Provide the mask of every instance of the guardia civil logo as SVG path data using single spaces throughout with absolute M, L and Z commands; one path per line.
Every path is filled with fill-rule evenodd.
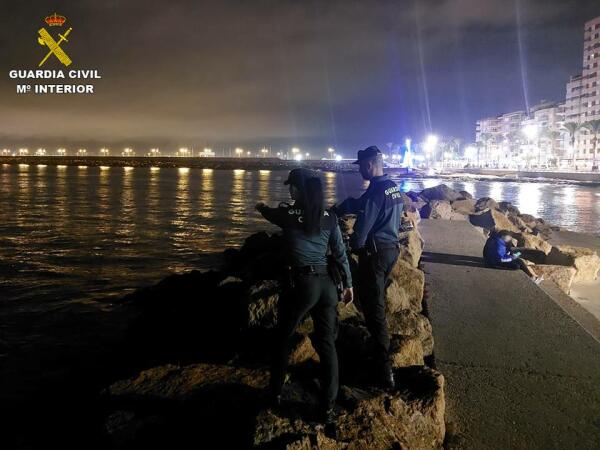
M 73 62 L 61 46 L 62 45 L 69 42 L 67 38 L 73 29 L 70 27 L 63 33 L 58 33 L 56 38 L 54 38 L 43 26 L 38 32 L 38 43 L 43 46 L 47 47 L 48 51 L 38 65 L 40 68 L 53 54 L 64 66 L 68 66 Z M 44 20 L 49 27 L 62 27 L 66 21 L 66 17 L 59 15 L 55 12 L 53 15 L 47 16 Z

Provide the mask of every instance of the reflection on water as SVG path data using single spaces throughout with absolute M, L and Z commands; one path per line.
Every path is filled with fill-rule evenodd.
M 288 173 L 279 171 L 220 171 L 192 169 L 93 167 L 41 167 L 37 165 L 0 166 L 0 286 L 0 297 L 14 306 L 31 309 L 47 303 L 120 295 L 126 290 L 155 282 L 168 273 L 206 267 L 213 253 L 238 244 L 249 234 L 261 229 L 276 230 L 253 210 L 257 201 L 273 205 L 289 200 L 288 188 L 282 184 Z M 453 189 L 470 191 L 475 197 L 488 196 L 513 202 L 523 212 L 546 218 L 552 223 L 577 231 L 600 232 L 600 189 L 593 187 L 539 183 L 506 183 L 495 181 L 446 181 Z M 359 196 L 366 186 L 359 176 L 325 173 L 323 178 L 326 201 L 330 205 L 349 196 Z M 419 180 L 397 179 L 403 191 L 418 190 L 440 184 L 436 179 Z

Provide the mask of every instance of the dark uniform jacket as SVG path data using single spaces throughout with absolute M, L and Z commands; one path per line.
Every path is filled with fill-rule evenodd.
M 486 242 L 483 252 L 484 259 L 487 264 L 491 266 L 499 265 L 503 263 L 512 262 L 515 258 L 511 254 L 510 250 L 507 244 L 500 236 L 492 235 Z
M 276 208 L 264 207 L 260 209 L 260 213 L 270 222 L 282 228 L 288 265 L 292 267 L 319 266 L 327 265 L 328 247 L 333 256 L 344 269 L 344 288 L 352 287 L 352 280 L 346 251 L 338 224 L 336 215 L 330 211 L 324 211 L 320 226 L 320 232 L 310 236 L 302 228 L 303 211 L 299 206 L 283 204 Z
M 365 247 L 375 251 L 379 248 L 390 248 L 398 245 L 398 237 L 403 209 L 403 204 L 399 187 L 386 175 L 372 178 L 367 190 L 359 199 L 348 198 L 337 209 L 340 214 L 357 214 L 357 220 L 354 226 L 354 232 L 351 236 L 351 247 L 356 250 Z

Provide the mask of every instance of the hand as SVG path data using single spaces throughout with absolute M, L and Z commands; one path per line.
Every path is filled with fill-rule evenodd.
M 255 209 L 260 212 L 261 210 L 267 206 L 264 202 L 259 202 L 255 205 Z
M 342 300 L 346 306 L 350 305 L 353 301 L 353 288 L 351 287 L 349 288 L 345 288 L 342 293 Z

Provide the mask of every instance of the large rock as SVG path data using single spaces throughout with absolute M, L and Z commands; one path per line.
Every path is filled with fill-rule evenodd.
M 454 201 L 451 205 L 454 211 L 465 215 L 474 214 L 475 212 L 475 200 L 471 199 L 463 199 Z
M 293 366 L 310 361 L 319 362 L 319 357 L 315 349 L 312 344 L 311 340 L 306 334 L 297 334 L 293 340 L 290 350 L 290 354 L 288 359 L 288 363 Z
M 429 201 L 438 200 L 443 201 L 450 202 L 461 199 L 462 195 L 458 192 L 450 188 L 446 184 L 442 184 L 437 186 L 429 188 L 424 189 L 419 195 Z
M 487 209 L 485 211 L 469 215 L 470 222 L 475 226 L 483 228 L 487 230 L 497 230 L 495 231 L 505 230 L 517 233 L 521 230 L 516 226 L 501 212 L 495 209 Z
M 491 209 L 496 210 L 499 206 L 497 202 L 493 199 L 489 197 L 483 197 L 479 199 L 478 199 L 475 205 L 475 209 L 478 213 L 487 209 Z
M 434 342 L 432 332 L 432 327 L 430 321 L 422 314 L 414 312 L 410 310 L 405 309 L 397 311 L 392 314 L 388 315 L 388 328 L 391 335 L 399 335 L 407 337 L 418 337 L 422 344 L 424 356 L 430 356 L 433 352 Z
M 512 203 L 504 201 L 502 201 L 498 203 L 498 209 L 508 215 L 520 216 L 520 212 L 519 210 L 516 206 L 512 205 Z
M 396 374 L 398 380 L 406 385 L 398 391 L 389 393 L 375 392 L 343 386 L 340 393 L 340 402 L 346 409 L 334 425 L 335 436 L 325 439 L 321 427 L 313 422 L 306 422 L 296 416 L 284 415 L 272 410 L 262 411 L 256 419 L 256 426 L 254 436 L 254 447 L 262 448 L 309 449 L 384 450 L 405 448 L 410 450 L 431 449 L 441 449 L 445 434 L 444 415 L 445 411 L 444 388 L 444 377 L 433 369 L 421 368 L 400 369 Z M 404 392 L 413 392 L 409 396 Z
M 546 259 L 546 264 L 553 265 L 571 266 L 576 269 L 576 273 L 572 282 L 588 281 L 592 281 L 596 279 L 600 270 L 600 258 L 595 251 L 585 248 L 563 245 L 553 247 Z
M 437 200 L 433 200 L 423 206 L 420 211 L 421 218 L 433 219 L 452 220 L 465 220 L 465 217 L 463 215 L 453 211 L 452 207 L 449 202 L 445 201 Z
M 536 235 L 520 232 L 522 233 L 512 233 L 513 237 L 517 240 L 517 246 L 519 247 L 536 250 L 541 250 L 545 255 L 549 254 L 552 248 L 552 245 L 542 238 Z
M 470 192 L 462 190 L 458 192 L 461 196 L 461 200 L 462 199 L 470 200 L 475 198 L 473 196 Z
M 234 384 L 243 385 L 257 389 L 264 389 L 268 384 L 269 376 L 267 370 L 242 368 L 224 365 L 201 364 L 187 366 L 169 365 L 156 367 L 143 371 L 137 376 L 130 379 L 118 381 L 108 387 L 104 392 L 113 398 L 136 399 L 148 401 L 155 400 L 165 400 L 181 402 L 191 400 L 205 389 L 214 387 L 219 384 Z
M 535 265 L 534 270 L 538 276 L 542 276 L 546 279 L 552 281 L 564 292 L 569 296 L 571 288 L 576 271 L 575 267 L 556 265 Z
M 423 248 L 423 240 L 417 228 L 416 228 L 411 231 L 406 233 L 402 233 L 400 237 L 400 241 L 399 258 L 409 263 L 413 267 L 418 267 Z
M 389 283 L 386 289 L 386 309 L 389 314 L 405 309 L 411 310 L 415 312 L 422 312 L 422 302 L 424 291 L 424 275 L 422 271 L 413 267 L 404 260 L 399 259 L 392 270 Z
M 245 305 L 246 321 L 248 327 L 272 328 L 277 324 L 277 308 L 279 297 L 280 287 L 278 281 L 266 280 L 250 286 L 247 292 L 244 304 Z
M 421 340 L 417 337 L 409 337 L 398 335 L 391 335 L 390 352 L 390 358 L 393 368 L 398 368 L 414 366 L 424 366 L 424 352 Z

